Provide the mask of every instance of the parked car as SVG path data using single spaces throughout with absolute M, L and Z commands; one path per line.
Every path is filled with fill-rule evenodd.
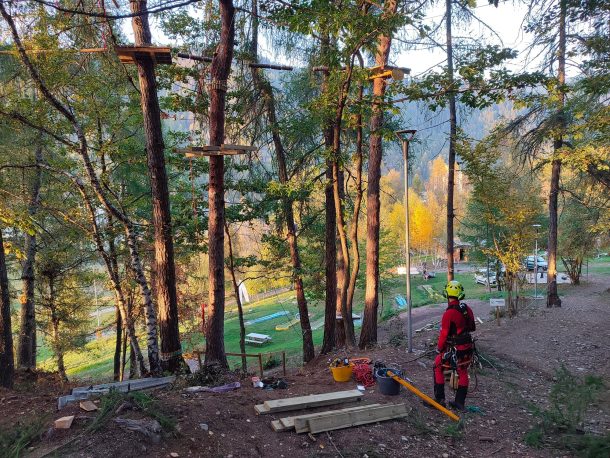
M 538 271 L 547 271 L 548 267 L 548 263 L 547 262 L 542 256 L 538 256 L 536 261 L 533 255 L 527 257 L 525 262 L 525 266 L 528 271 L 533 271 L 535 268 L 537 263 L 537 267 Z
M 486 279 L 486 272 L 481 274 L 482 273 L 475 274 L 475 283 L 487 286 L 488 284 L 493 287 L 497 286 L 497 281 L 496 274 L 491 272 L 487 280 Z

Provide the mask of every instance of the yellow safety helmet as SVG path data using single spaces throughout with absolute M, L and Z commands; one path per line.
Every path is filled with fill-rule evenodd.
M 447 283 L 443 292 L 444 297 L 452 297 L 456 298 L 460 300 L 464 299 L 465 295 L 463 285 L 458 281 L 454 280 Z

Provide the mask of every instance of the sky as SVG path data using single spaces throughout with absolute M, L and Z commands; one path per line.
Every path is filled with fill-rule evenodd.
M 530 37 L 523 32 L 522 21 L 529 7 L 521 2 L 502 0 L 497 8 L 488 4 L 487 0 L 477 0 L 478 5 L 474 11 L 477 17 L 496 31 L 499 38 L 491 33 L 486 28 L 476 21 L 466 24 L 457 23 L 454 27 L 455 41 L 459 41 L 459 37 L 471 37 L 486 36 L 486 42 L 517 49 L 522 55 L 530 42 Z M 399 49 L 404 47 L 395 41 L 390 59 L 393 65 L 410 68 L 412 75 L 416 76 L 444 63 L 445 58 L 444 51 L 440 49 Z M 261 56 L 274 63 L 298 66 L 305 65 L 299 59 L 283 54 L 281 50 L 274 46 L 264 33 L 259 40 L 259 51 Z M 437 6 L 430 9 L 425 16 L 428 23 L 442 21 L 444 12 L 444 2 L 439 2 Z M 156 21 L 152 18 L 153 35 L 156 43 L 174 45 L 156 25 Z M 510 69 L 516 72 L 528 67 L 521 56 L 509 64 Z M 128 20 L 123 22 L 123 29 L 128 38 L 133 38 L 130 20 Z

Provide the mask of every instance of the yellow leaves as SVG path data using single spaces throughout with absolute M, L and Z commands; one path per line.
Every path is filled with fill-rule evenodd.
M 410 188 L 409 193 L 410 245 L 414 250 L 423 251 L 429 248 L 433 245 L 439 215 L 432 213 L 431 208 Z M 395 202 L 392 206 L 387 218 L 387 226 L 392 236 L 400 240 L 404 245 L 405 237 L 405 205 L 401 202 Z

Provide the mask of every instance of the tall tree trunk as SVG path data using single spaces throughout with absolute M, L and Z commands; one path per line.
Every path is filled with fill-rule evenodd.
M 62 382 L 67 382 L 68 380 L 65 368 L 64 359 L 64 353 L 61 341 L 61 337 L 59 328 L 60 324 L 60 320 L 56 312 L 56 302 L 55 279 L 54 275 L 52 274 L 48 276 L 49 295 L 48 300 L 48 308 L 50 309 L 52 333 L 51 332 L 52 342 L 52 347 L 55 354 L 59 376 Z
M 229 225 L 225 222 L 225 228 L 228 244 L 229 255 L 228 259 L 229 263 L 229 271 L 231 276 L 238 312 L 238 316 L 240 328 L 240 350 L 242 354 L 242 370 L 245 375 L 247 371 L 247 363 L 245 353 L 246 353 L 245 340 L 245 326 L 244 322 L 243 309 L 239 292 L 239 285 L 236 278 L 235 271 L 235 267 L 233 251 L 232 240 L 229 229 Z
M 365 307 L 359 345 L 361 349 L 376 344 L 377 340 L 377 323 L 379 280 L 379 239 L 380 217 L 380 186 L 382 151 L 382 129 L 384 114 L 384 99 L 386 84 L 385 80 L 381 78 L 375 78 L 373 85 L 373 97 L 372 114 L 370 124 L 370 141 L 367 199 L 367 233 L 366 256 L 366 276 Z M 377 66 L 385 66 L 388 60 L 391 43 L 391 36 L 380 35 L 375 58 Z M 396 14 L 397 0 L 386 0 L 384 7 L 384 15 L 389 16 Z
M 351 347 L 355 345 L 355 340 L 353 320 L 347 306 L 348 278 L 350 267 L 350 261 L 344 217 L 343 202 L 345 197 L 344 184 L 344 174 L 340 167 L 341 153 L 341 135 L 343 112 L 350 88 L 353 69 L 353 59 L 349 67 L 339 95 L 333 126 L 333 160 L 332 164 L 333 192 L 337 229 L 339 240 L 339 248 L 337 256 L 337 312 L 341 314 L 344 332 L 337 331 L 337 346 L 343 344 Z
M 119 308 L 117 305 L 116 310 L 116 328 L 115 349 L 113 365 L 113 378 L 115 381 L 119 381 L 121 377 L 121 362 L 122 340 L 122 336 L 123 332 L 122 325 L 121 313 Z
M 154 61 L 149 57 L 135 60 L 138 70 L 141 98 L 141 102 L 146 140 L 146 148 L 152 198 L 152 222 L 154 229 L 154 250 L 156 295 L 161 346 L 160 356 L 161 366 L 164 371 L 177 372 L 183 363 L 179 329 L 173 241 L 168 184 L 164 154 L 164 144 L 162 135 L 161 114 L 157 93 Z M 148 18 L 146 0 L 130 0 L 132 13 L 144 13 L 131 19 L 136 46 L 151 46 L 152 40 Z
M 560 183 L 561 166 L 562 164 L 558 154 L 563 145 L 563 133 L 565 130 L 565 116 L 564 112 L 565 98 L 565 92 L 564 88 L 565 84 L 566 38 L 566 0 L 559 0 L 560 9 L 559 26 L 559 44 L 557 53 L 558 61 L 558 76 L 557 74 L 559 97 L 559 111 L 561 127 L 561 132 L 554 140 L 553 151 L 552 169 L 549 196 L 549 223 L 548 246 L 547 291 L 547 307 L 561 307 L 562 302 L 558 294 L 557 285 L 557 257 L 558 235 L 558 199 Z
M 332 162 L 328 159 L 326 165 L 325 203 L 325 312 L 323 342 L 321 350 L 322 355 L 333 351 L 337 343 L 337 330 L 344 329 L 342 325 L 337 326 L 337 315 L 336 311 L 337 295 L 337 255 L 336 232 L 336 216 L 334 200 Z M 334 130 L 331 119 L 324 127 L 323 132 L 326 150 L 332 150 L 334 142 Z M 330 38 L 326 33 L 321 40 L 321 48 L 323 59 L 328 54 L 330 46 Z M 322 93 L 326 93 L 328 89 L 328 71 L 323 72 Z
M 210 161 L 209 193 L 208 191 L 209 205 L 208 247 L 209 257 L 209 314 L 207 319 L 205 364 L 216 362 L 227 368 L 228 365 L 224 345 L 224 299 L 225 293 L 224 270 L 224 161 L 223 156 L 211 156 Z M 210 93 L 209 129 L 210 145 L 219 146 L 224 142 L 225 134 L 225 113 L 227 82 L 230 72 L 234 46 L 235 25 L 234 21 L 235 11 L 232 0 L 219 0 L 220 8 L 221 24 L 220 41 L 213 58 L 210 71 L 211 76 Z
M 18 361 L 18 366 L 22 369 L 35 369 L 36 365 L 36 337 L 35 292 L 35 280 L 34 267 L 36 254 L 37 250 L 35 233 L 31 234 L 27 233 L 25 237 L 25 259 L 23 265 L 21 277 L 23 284 L 23 294 L 24 298 L 20 313 L 20 327 Z M 35 153 L 36 168 L 30 194 L 30 199 L 28 209 L 28 214 L 32 219 L 36 214 L 40 204 L 40 192 L 42 171 L 39 165 L 42 161 L 42 148 L 37 146 Z
M 447 233 L 446 249 L 447 265 L 447 280 L 450 281 L 454 279 L 454 259 L 453 255 L 454 251 L 454 193 L 456 149 L 457 121 L 455 93 L 453 91 L 454 74 L 453 61 L 452 32 L 452 2 L 455 0 L 446 0 L 446 38 L 447 60 L 448 83 L 451 87 L 449 94 L 449 112 L 450 130 L 449 143 L 447 193 L 447 219 L 446 223 Z
M 327 165 L 325 192 L 325 256 L 324 260 L 325 264 L 325 312 L 323 342 L 321 350 L 322 355 L 331 352 L 336 346 L 336 332 L 337 328 L 336 319 L 337 272 L 336 265 L 337 248 L 336 243 L 336 216 L 335 212 L 332 175 L 332 166 L 329 161 Z M 327 148 L 332 148 L 332 128 L 326 129 L 325 136 L 325 141 Z M 327 130 L 331 130 L 330 134 Z
M 340 245 L 337 254 L 337 313 L 340 313 L 342 318 L 343 332 L 337 329 L 337 345 L 350 347 L 355 345 L 355 339 L 352 315 L 348 312 L 347 301 L 347 295 L 349 284 L 348 279 L 350 263 L 345 226 L 343 215 L 344 185 L 344 176 L 340 168 L 337 157 L 333 162 L 333 193 L 338 232 Z M 340 133 L 340 127 L 335 127 L 335 143 L 338 142 L 337 137 Z M 342 337 L 343 342 L 339 341 Z
M 0 386 L 8 388 L 13 388 L 14 372 L 14 360 L 11 317 L 9 286 L 6 261 L 3 242 L 2 227 L 0 227 Z
M 356 138 L 356 152 L 354 157 L 355 163 L 356 198 L 355 196 L 353 215 L 351 222 L 349 235 L 352 253 L 352 264 L 347 295 L 347 304 L 348 312 L 351 315 L 353 308 L 353 300 L 355 292 L 357 279 L 359 273 L 360 255 L 358 243 L 358 230 L 360 211 L 363 196 L 362 179 L 362 174 L 363 154 L 362 150 L 363 144 L 363 136 L 362 115 L 359 110 L 357 117 Z M 364 87 L 361 82 L 358 89 L 358 98 L 357 102 L 360 107 L 362 103 Z
M 296 227 L 294 214 L 293 203 L 289 198 L 283 198 L 282 204 L 286 223 L 287 237 L 292 267 L 292 273 L 298 308 L 303 342 L 303 359 L 305 363 L 313 359 L 315 355 L 307 302 L 304 291 Z M 261 74 L 259 69 L 252 68 L 252 74 L 255 87 L 260 91 L 271 130 L 275 149 L 279 180 L 282 185 L 287 185 L 289 181 L 286 160 L 286 154 L 281 139 L 276 114 L 275 104 L 271 85 Z M 254 16 L 251 49 L 252 57 L 257 60 L 258 44 L 258 21 Z M 253 8 L 257 12 L 257 4 L 253 1 Z

